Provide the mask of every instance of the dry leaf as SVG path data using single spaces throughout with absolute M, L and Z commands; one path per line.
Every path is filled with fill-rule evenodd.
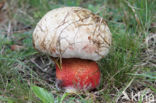
M 19 51 L 25 48 L 24 46 L 16 45 L 11 45 L 11 50 L 14 51 Z
M 2 9 L 4 5 L 4 1 L 1 1 L 0 4 L 0 9 Z

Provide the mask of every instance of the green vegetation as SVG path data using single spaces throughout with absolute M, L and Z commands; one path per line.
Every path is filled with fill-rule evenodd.
M 0 15 L 6 15 L 5 19 L 0 17 L 0 102 L 17 103 L 25 103 L 29 102 L 34 103 L 49 103 L 44 101 L 52 100 L 53 102 L 60 103 L 110 103 L 117 102 L 121 103 L 121 96 L 123 92 L 130 93 L 133 88 L 139 88 L 135 91 L 144 90 L 145 88 L 149 88 L 155 97 L 156 100 L 156 61 L 155 55 L 156 51 L 155 46 L 156 37 L 154 33 L 156 33 L 156 0 L 1 0 L 6 2 L 2 10 L 0 6 Z M 55 8 L 62 7 L 65 6 L 80 6 L 89 9 L 95 13 L 103 17 L 106 21 L 112 33 L 113 41 L 111 49 L 109 55 L 104 58 L 98 62 L 100 69 L 102 73 L 102 77 L 100 86 L 94 91 L 88 92 L 72 95 L 67 94 L 60 91 L 55 87 L 55 69 L 53 63 L 51 63 L 49 57 L 38 52 L 33 48 L 32 41 L 32 33 L 34 28 L 37 23 L 46 12 Z M 20 45 L 21 50 L 16 50 L 12 45 Z M 43 98 L 46 94 L 48 98 Z M 1 19 L 2 19 L 7 22 L 2 22 Z M 31 87 L 32 85 L 36 85 L 40 87 L 35 86 Z M 141 103 L 142 100 L 137 102 Z M 39 97 L 40 99 L 36 98 Z

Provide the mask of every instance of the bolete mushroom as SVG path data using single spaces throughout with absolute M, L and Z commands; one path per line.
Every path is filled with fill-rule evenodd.
M 72 92 L 80 90 L 87 90 L 96 88 L 99 85 L 100 81 L 100 71 L 96 62 L 108 54 L 111 43 L 111 33 L 106 23 L 103 19 L 103 18 L 95 14 L 94 14 L 89 10 L 79 7 L 61 7 L 63 8 L 58 8 L 50 11 L 40 20 L 35 29 L 33 35 L 33 43 L 35 48 L 41 52 L 45 53 L 50 55 L 56 64 L 56 76 L 57 80 L 56 83 L 63 88 L 68 92 Z

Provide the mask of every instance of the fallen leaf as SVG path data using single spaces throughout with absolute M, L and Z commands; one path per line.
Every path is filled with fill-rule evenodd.
M 16 45 L 11 45 L 11 50 L 14 51 L 19 51 L 25 48 L 24 46 Z
M 7 19 L 6 11 L 4 10 L 5 6 L 5 2 L 6 4 L 5 0 L 1 1 L 0 2 L 0 25 L 5 24 Z
M 0 4 L 0 9 L 2 9 L 4 5 L 4 1 L 1 1 Z

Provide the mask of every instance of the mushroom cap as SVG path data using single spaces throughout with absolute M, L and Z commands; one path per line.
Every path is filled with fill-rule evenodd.
M 95 14 L 94 14 L 89 10 L 79 7 L 65 7 L 61 8 L 58 8 L 50 11 L 40 20 L 35 29 L 33 33 L 33 43 L 35 48 L 41 52 L 48 54 L 53 57 L 70 58 L 76 58 L 87 59 L 96 61 L 102 58 L 106 55 L 108 54 L 111 43 L 111 33 L 105 21 L 99 16 Z

